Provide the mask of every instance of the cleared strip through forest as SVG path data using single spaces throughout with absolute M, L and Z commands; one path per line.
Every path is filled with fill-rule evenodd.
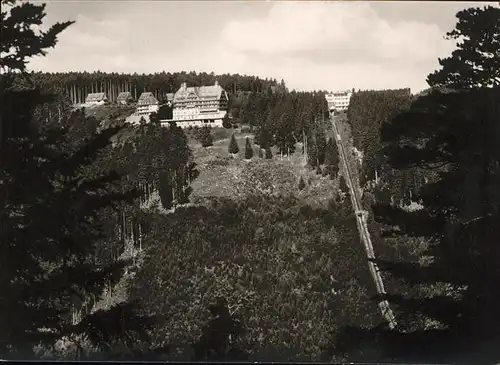
M 338 127 L 336 123 L 335 117 L 331 117 L 333 130 L 338 147 L 339 155 L 342 161 L 344 169 L 346 181 L 350 190 L 351 201 L 355 213 L 359 235 L 362 242 L 365 248 L 368 260 L 368 264 L 371 275 L 375 283 L 377 293 L 382 296 L 386 294 L 384 284 L 378 266 L 374 261 L 375 255 L 367 224 L 367 220 L 368 212 L 362 208 L 360 203 L 359 190 L 352 176 L 343 141 Z M 383 299 L 378 304 L 382 315 L 387 321 L 391 329 L 397 325 L 394 315 L 387 300 Z

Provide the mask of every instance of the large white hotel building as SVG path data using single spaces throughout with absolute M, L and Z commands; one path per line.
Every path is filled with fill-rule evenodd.
M 173 96 L 172 104 L 173 108 L 173 118 L 160 121 L 163 123 L 167 123 L 171 121 L 175 121 L 177 125 L 183 128 L 191 126 L 197 126 L 222 127 L 223 119 L 227 112 L 228 102 L 228 94 L 216 81 L 214 85 L 197 87 L 187 87 L 186 83 L 183 83 L 177 92 Z
M 328 105 L 330 112 L 337 111 L 347 111 L 354 89 L 353 90 L 339 91 L 331 93 L 325 95 Z

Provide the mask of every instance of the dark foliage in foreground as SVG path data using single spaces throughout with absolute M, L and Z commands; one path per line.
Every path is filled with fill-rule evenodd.
M 132 296 L 142 300 L 147 314 L 157 318 L 152 341 L 158 348 L 170 348 L 163 359 L 176 358 L 177 351 L 181 352 L 183 359 L 236 360 L 245 354 L 248 360 L 318 360 L 323 358 L 338 329 L 344 325 L 367 325 L 378 321 L 377 308 L 369 299 L 373 290 L 364 258 L 363 250 L 358 240 L 355 220 L 348 201 L 332 201 L 329 209 L 314 209 L 308 206 L 301 207 L 295 198 L 273 198 L 254 196 L 239 203 L 215 199 L 206 207 L 192 207 L 178 208 L 175 215 L 152 218 L 153 226 L 145 241 L 150 250 L 132 285 Z M 218 303 L 220 314 L 213 316 L 207 308 Z
M 488 8 L 459 11 L 457 27 L 450 35 L 464 40 L 450 57 L 440 61 L 442 68 L 429 76 L 429 84 L 448 87 L 444 91 L 437 89 L 430 91 L 413 102 L 410 108 L 385 123 L 381 130 L 383 149 L 389 167 L 407 177 L 405 171 L 413 169 L 417 178 L 404 181 L 405 188 L 414 191 L 410 198 L 421 205 L 419 210 L 408 210 L 404 201 L 389 199 L 393 193 L 389 187 L 376 186 L 377 199 L 372 206 L 380 243 L 396 241 L 407 250 L 412 240 L 425 244 L 418 260 L 401 257 L 397 260 L 380 260 L 379 265 L 395 285 L 388 299 L 397 308 L 399 325 L 395 332 L 375 327 L 370 331 L 347 327 L 336 350 L 349 354 L 351 359 L 361 361 L 371 359 L 362 353 L 367 346 L 376 346 L 382 350 L 386 359 L 421 362 L 495 363 L 500 359 L 500 353 L 495 345 L 500 339 L 500 333 L 497 324 L 500 319 L 500 303 L 497 289 L 500 285 L 500 271 L 496 258 L 500 253 L 500 231 L 497 226 L 500 219 L 500 139 L 500 87 L 488 87 L 498 82 L 497 73 L 489 69 L 496 62 L 487 53 L 494 55 L 500 53 L 500 44 L 491 41 L 500 35 L 498 9 Z M 471 65 L 484 65 L 469 73 Z

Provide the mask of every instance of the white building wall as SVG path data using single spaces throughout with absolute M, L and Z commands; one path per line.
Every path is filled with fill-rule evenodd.
M 173 117 L 172 121 L 176 121 L 176 125 L 182 128 L 193 127 L 201 127 L 205 126 L 212 127 L 222 127 L 223 123 L 223 119 L 228 111 L 222 110 L 217 112 L 207 113 L 200 113 L 193 110 L 179 109 L 178 111 L 174 110 Z M 168 121 L 164 121 L 163 124 L 168 124 Z
M 155 104 L 157 105 L 145 105 L 137 106 L 136 110 L 136 114 L 139 115 L 148 115 L 159 110 L 159 105 Z
M 212 119 L 208 121 L 210 122 L 205 122 L 202 120 L 182 121 L 178 121 L 177 120 L 176 125 L 182 128 L 195 127 L 202 127 L 207 126 L 212 128 L 217 127 L 222 127 L 223 123 L 222 119 Z
M 214 108 L 209 111 L 208 112 L 208 108 L 201 108 L 197 107 L 187 108 L 174 108 L 173 113 L 173 120 L 176 124 L 182 128 L 193 127 L 201 127 L 205 126 L 214 127 L 222 127 L 223 119 L 227 112 L 226 110 L 218 110 L 217 103 L 214 102 Z
M 106 102 L 102 100 L 100 101 L 93 101 L 85 102 L 84 105 L 91 106 L 104 105 L 105 103 Z
M 337 92 L 330 94 L 325 95 L 330 111 L 334 110 L 339 111 L 343 111 L 347 110 L 350 102 L 350 98 L 352 97 L 352 91 L 348 91 L 344 92 Z

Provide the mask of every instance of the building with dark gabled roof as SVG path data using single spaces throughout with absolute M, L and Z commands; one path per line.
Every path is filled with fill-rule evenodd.
M 87 95 L 85 102 L 86 105 L 102 105 L 108 102 L 108 99 L 105 93 L 91 93 Z
M 117 98 L 116 102 L 119 104 L 126 105 L 133 101 L 134 100 L 131 93 L 129 92 L 120 92 L 117 97 Z
M 187 87 L 186 83 L 183 83 L 177 92 L 173 96 L 173 119 L 169 121 L 175 121 L 177 125 L 181 127 L 196 126 L 222 126 L 222 121 L 227 112 L 228 98 L 227 93 L 216 80 L 214 85 L 197 87 Z M 165 123 L 170 120 L 164 120 Z
M 159 102 L 153 94 L 154 93 L 148 92 L 143 92 L 140 96 L 137 103 L 136 111 L 135 115 L 148 115 L 159 110 Z

